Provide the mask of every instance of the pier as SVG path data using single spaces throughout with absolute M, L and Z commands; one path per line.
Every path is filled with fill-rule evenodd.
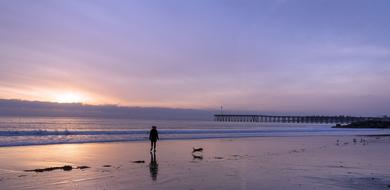
M 214 121 L 221 122 L 254 122 L 277 123 L 306 123 L 329 124 L 335 123 L 340 124 L 346 124 L 359 121 L 376 120 L 381 120 L 384 118 L 378 117 L 364 117 L 342 116 L 282 116 L 260 115 L 244 115 L 224 114 L 214 114 Z

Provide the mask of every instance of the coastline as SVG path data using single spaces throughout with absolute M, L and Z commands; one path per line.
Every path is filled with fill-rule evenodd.
M 177 140 L 171 140 L 159 142 L 154 163 L 149 152 L 149 143 L 145 141 L 104 143 L 68 144 L 9 147 L 0 148 L 0 189 L 145 189 L 299 189 L 387 189 L 390 184 L 390 151 L 388 147 L 390 143 L 390 136 L 304 136 L 302 137 L 265 137 Z M 23 171 L 40 168 L 57 167 L 65 165 L 78 166 L 87 166 L 91 168 L 66 171 L 58 170 L 39 173 Z M 192 147 L 200 147 L 204 148 L 204 153 L 196 153 L 198 157 L 191 156 Z M 360 142 L 360 138 L 365 140 L 364 144 Z
M 309 127 L 305 126 L 281 126 L 270 127 L 262 126 L 229 128 L 225 126 L 220 128 L 206 128 L 184 129 L 178 129 L 160 128 L 159 133 L 163 136 L 163 140 L 175 140 L 210 139 L 237 138 L 270 137 L 293 137 L 316 136 L 342 136 L 365 135 L 385 135 L 390 134 L 390 129 L 364 128 L 353 129 L 351 128 L 333 128 L 326 126 L 313 126 Z M 114 129 L 106 130 L 95 130 L 75 129 L 62 131 L 52 130 L 37 130 L 33 129 L 28 130 L 24 129 L 23 130 L 7 129 L 0 130 L 0 147 L 25 146 L 60 144 L 110 143 L 111 142 L 143 142 L 147 141 L 148 130 L 130 129 L 118 130 Z

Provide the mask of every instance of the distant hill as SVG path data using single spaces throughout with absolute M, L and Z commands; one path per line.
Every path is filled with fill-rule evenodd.
M 150 119 L 173 120 L 212 120 L 214 112 L 210 110 L 181 109 L 150 107 L 128 107 L 112 105 L 88 105 L 77 103 L 58 103 L 46 102 L 32 101 L 16 100 L 0 99 L 0 116 L 38 116 L 61 117 L 93 117 L 116 118 Z

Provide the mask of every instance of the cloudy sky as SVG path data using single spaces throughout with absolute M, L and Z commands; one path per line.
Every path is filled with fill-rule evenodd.
M 116 104 L 130 106 L 159 106 L 163 107 L 217 109 L 223 104 L 226 109 L 289 112 L 377 115 L 390 114 L 390 0 L 257 0 L 253 1 L 223 0 L 135 0 L 131 1 L 67 0 L 0 0 L 0 98 L 65 102 L 80 101 L 91 104 Z

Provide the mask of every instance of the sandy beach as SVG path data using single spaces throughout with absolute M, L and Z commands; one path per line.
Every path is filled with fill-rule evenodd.
M 362 137 L 358 136 L 318 136 L 314 137 L 270 137 L 248 138 L 160 141 L 156 154 L 149 154 L 149 142 L 100 143 L 7 147 L 0 148 L 0 189 L 4 190 L 19 189 L 390 189 L 390 137 L 385 136 Z M 43 172 L 25 171 L 41 168 L 56 167 L 69 165 L 74 168 L 70 171 L 65 171 L 61 169 Z M 203 153 L 191 154 L 193 147 L 200 147 L 204 149 Z M 87 166 L 91 168 L 77 169 L 76 166 Z

